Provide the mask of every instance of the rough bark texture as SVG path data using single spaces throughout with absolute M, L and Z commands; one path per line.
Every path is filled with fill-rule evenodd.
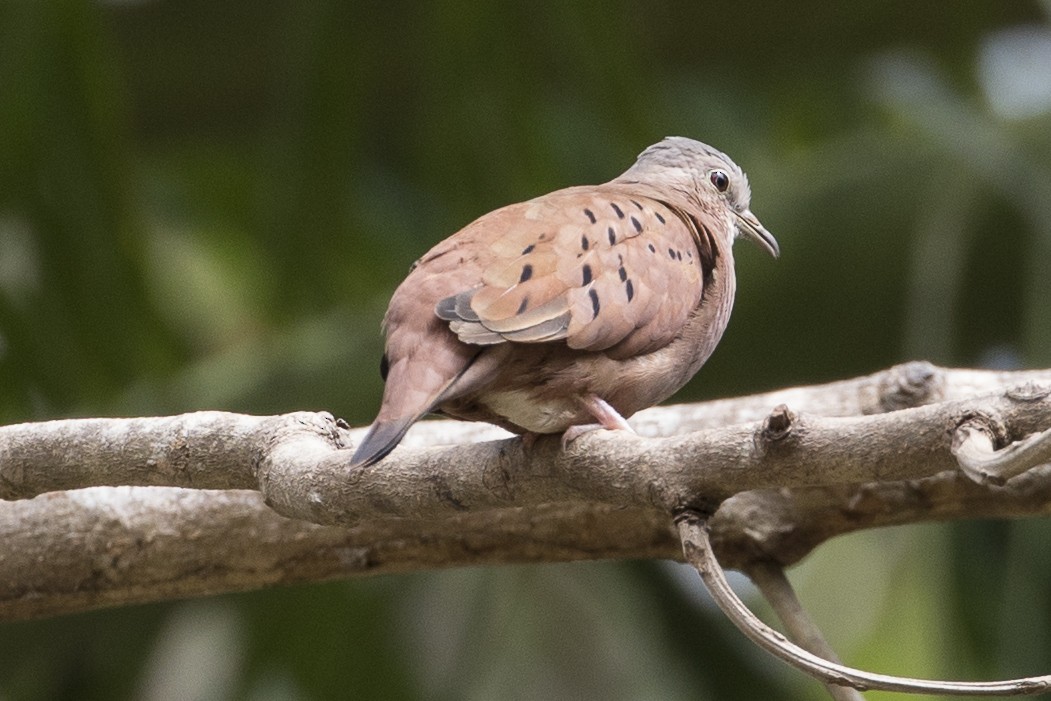
M 556 439 L 543 439 L 524 452 L 520 440 L 485 425 L 425 421 L 383 464 L 348 473 L 349 449 L 362 434 L 325 414 L 299 413 L 263 418 L 208 411 L 164 418 L 73 420 L 0 427 L 0 498 L 0 595 L 0 619 L 27 618 L 129 603 L 251 589 L 275 584 L 462 565 L 610 558 L 681 558 L 671 516 L 683 508 L 714 509 L 712 539 L 724 564 L 738 568 L 763 559 L 790 565 L 831 536 L 857 529 L 935 519 L 1024 516 L 1051 512 L 1051 468 L 1037 467 L 999 487 L 978 485 L 960 473 L 952 449 L 954 430 L 964 422 L 979 422 L 1001 446 L 1051 426 L 1050 371 L 1007 373 L 938 369 L 925 363 L 912 363 L 856 380 L 695 405 L 649 409 L 632 422 L 643 438 L 598 431 L 580 438 L 562 453 Z

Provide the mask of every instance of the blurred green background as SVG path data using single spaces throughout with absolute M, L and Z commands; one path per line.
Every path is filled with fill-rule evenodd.
M 1051 361 L 1051 2 L 697 2 L 509 3 L 456 0 L 413 2 L 7 0 L 0 7 L 0 420 L 7 423 L 76 416 L 151 415 L 212 408 L 265 414 L 323 408 L 365 425 L 379 404 L 379 322 L 389 295 L 418 255 L 481 213 L 564 186 L 605 181 L 623 171 L 643 147 L 671 133 L 699 138 L 728 152 L 751 176 L 754 210 L 779 239 L 784 257 L 775 263 L 754 247 L 740 246 L 736 313 L 720 349 L 678 400 L 694 400 L 848 377 L 916 357 L 953 366 L 1048 367 Z M 514 699 L 823 699 L 821 689 L 754 650 L 712 610 L 689 573 L 662 563 L 599 563 L 444 572 L 286 589 L 0 626 L 0 699 Z M 830 543 L 792 574 L 832 641 L 851 664 L 914 675 L 987 678 L 1051 672 L 1051 527 L 1037 521 L 914 527 L 867 533 Z

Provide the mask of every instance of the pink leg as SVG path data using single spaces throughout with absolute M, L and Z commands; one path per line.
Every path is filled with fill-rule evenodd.
M 604 400 L 595 395 L 588 395 L 582 400 L 585 406 L 598 423 L 571 426 L 563 434 L 561 441 L 563 451 L 569 443 L 578 438 L 585 433 L 598 429 L 617 430 L 624 430 L 634 434 L 635 432 L 622 416 Z
M 606 401 L 595 395 L 589 395 L 583 399 L 585 406 L 602 427 L 609 430 L 625 430 L 634 434 L 635 432 L 623 417 L 610 405 Z

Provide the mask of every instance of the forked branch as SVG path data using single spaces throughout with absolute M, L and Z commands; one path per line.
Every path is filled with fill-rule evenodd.
M 753 614 L 732 590 L 713 552 L 704 518 L 694 512 L 684 512 L 676 519 L 687 562 L 697 569 L 707 588 L 720 608 L 747 637 L 763 649 L 796 668 L 833 686 L 849 687 L 859 690 L 881 690 L 912 693 L 971 696 L 1006 696 L 1042 693 L 1051 689 L 1051 675 L 996 682 L 957 682 L 914 679 L 874 673 L 858 670 L 827 659 L 792 642 L 783 634 L 769 627 Z

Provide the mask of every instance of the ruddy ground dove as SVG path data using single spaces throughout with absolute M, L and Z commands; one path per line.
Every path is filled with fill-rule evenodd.
M 749 210 L 750 190 L 745 173 L 724 154 L 700 142 L 671 136 L 644 150 L 629 170 L 606 184 L 568 188 L 487 213 L 433 248 L 417 262 L 392 297 L 384 322 L 386 349 L 380 366 L 386 384 L 380 412 L 353 457 L 354 467 L 374 464 L 394 449 L 412 424 L 430 411 L 461 419 L 488 421 L 520 434 L 575 433 L 590 425 L 631 430 L 623 418 L 666 399 L 690 379 L 711 354 L 726 328 L 735 294 L 735 274 L 731 246 L 737 236 L 752 238 L 775 257 L 779 244 Z

